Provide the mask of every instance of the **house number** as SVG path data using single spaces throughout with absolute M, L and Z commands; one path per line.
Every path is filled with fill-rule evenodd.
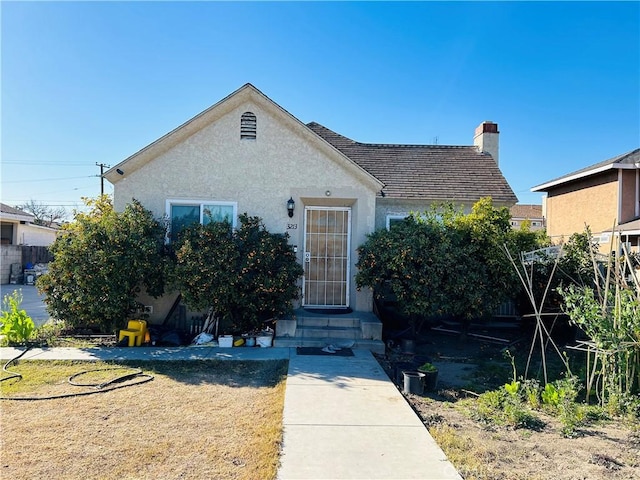
M 289 230 L 293 230 L 298 228 L 298 224 L 287 224 L 287 229 Z

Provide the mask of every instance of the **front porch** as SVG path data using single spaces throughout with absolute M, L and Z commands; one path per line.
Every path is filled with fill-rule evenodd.
M 274 347 L 323 347 L 330 344 L 338 346 L 351 346 L 351 348 L 369 350 L 374 353 L 384 354 L 385 346 L 382 340 L 382 323 L 372 312 L 337 310 L 333 312 L 329 310 L 314 310 L 300 308 L 294 311 L 291 317 L 278 320 L 276 324 L 276 333 L 274 339 Z

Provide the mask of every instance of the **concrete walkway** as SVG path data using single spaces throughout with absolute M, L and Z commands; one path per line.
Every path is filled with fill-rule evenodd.
M 236 348 L 188 347 L 178 348 L 143 347 L 139 348 L 108 348 L 76 349 L 68 348 L 32 349 L 21 359 L 126 360 L 198 360 L 202 359 L 249 360 L 289 359 L 283 419 L 284 432 L 278 480 L 403 479 L 461 479 L 420 420 L 369 351 L 354 350 L 354 357 L 298 355 L 295 348 Z M 0 348 L 0 359 L 7 360 L 17 356 L 21 350 L 9 348 Z

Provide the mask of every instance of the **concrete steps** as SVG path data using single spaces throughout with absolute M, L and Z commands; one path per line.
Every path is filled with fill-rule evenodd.
M 348 346 L 352 344 L 352 348 L 365 349 L 377 353 L 384 353 L 384 344 L 382 340 L 382 325 L 379 319 L 370 312 L 329 313 L 325 311 L 320 313 L 298 308 L 290 318 L 279 319 L 276 324 L 276 335 L 274 339 L 274 346 L 281 347 L 294 347 L 298 346 L 323 347 L 329 344 Z

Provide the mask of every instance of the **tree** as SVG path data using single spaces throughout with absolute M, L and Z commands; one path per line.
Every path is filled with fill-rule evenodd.
M 297 281 L 304 271 L 297 262 L 293 247 L 287 243 L 287 234 L 274 234 L 267 231 L 259 217 L 252 217 L 244 214 L 239 216 L 240 226 L 235 232 L 227 222 L 211 222 L 206 225 L 195 224 L 184 229 L 175 246 L 175 265 L 172 276 L 173 284 L 180 291 L 187 306 L 194 310 L 204 310 L 212 306 L 232 332 L 244 333 L 262 328 L 264 321 L 286 313 L 291 309 L 292 301 L 300 297 L 300 290 Z
M 32 199 L 26 203 L 17 207 L 18 208 L 35 216 L 33 224 L 50 227 L 65 220 L 67 216 L 67 213 L 64 207 L 55 208 L 45 204 L 37 202 Z
M 69 326 L 94 328 L 106 332 L 113 332 L 124 324 L 129 311 L 136 306 L 136 297 L 142 286 L 151 296 L 158 297 L 164 293 L 166 257 L 164 253 L 165 226 L 154 219 L 151 213 L 135 200 L 126 206 L 123 212 L 115 212 L 109 196 L 102 196 L 94 200 L 85 200 L 91 209 L 89 213 L 75 212 L 74 221 L 62 227 L 61 233 L 50 248 L 55 259 L 49 264 L 49 272 L 37 280 L 38 289 L 44 294 L 48 311 L 53 317 L 64 320 Z
M 414 334 L 420 329 L 421 323 L 428 317 L 442 314 L 445 299 L 443 287 L 447 270 L 452 265 L 448 257 L 449 241 L 445 234 L 443 225 L 433 221 L 419 221 L 416 215 L 411 215 L 403 221 L 395 224 L 389 230 L 381 229 L 369 235 L 365 243 L 358 248 L 358 256 L 356 282 L 358 288 L 371 287 L 378 300 L 391 293 L 395 297 L 402 313 L 408 316 Z
M 410 317 L 415 333 L 427 317 L 448 316 L 458 319 L 466 327 L 472 319 L 488 316 L 520 286 L 504 250 L 505 245 L 522 247 L 535 244 L 536 237 L 513 233 L 510 224 L 510 215 L 507 208 L 495 208 L 490 198 L 483 198 L 474 205 L 471 212 L 467 214 L 451 205 L 441 205 L 421 214 L 413 214 L 389 230 L 379 230 L 370 235 L 365 243 L 359 247 L 358 271 L 356 281 L 358 288 L 371 287 L 378 299 L 389 290 L 396 298 L 401 311 Z

